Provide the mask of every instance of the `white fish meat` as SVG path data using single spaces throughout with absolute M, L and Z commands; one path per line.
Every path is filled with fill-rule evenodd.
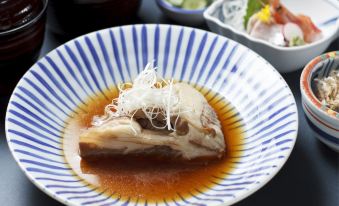
M 141 108 L 134 108 L 133 115 L 119 116 L 115 116 L 107 121 L 89 128 L 80 135 L 80 143 L 79 141 L 80 155 L 83 158 L 105 156 L 137 155 L 140 156 L 156 156 L 164 158 L 188 160 L 203 158 L 220 158 L 224 155 L 225 149 L 225 142 L 220 123 L 215 112 L 201 93 L 196 90 L 190 85 L 183 83 L 177 83 L 172 85 L 171 91 L 174 98 L 178 100 L 176 104 L 172 104 L 167 113 L 160 108 L 148 108 L 153 110 L 154 116 L 150 119 Z M 169 118 L 165 114 L 171 114 Z

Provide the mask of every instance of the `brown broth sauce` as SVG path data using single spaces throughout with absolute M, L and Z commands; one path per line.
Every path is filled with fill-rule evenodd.
M 125 199 L 138 200 L 156 201 L 166 199 L 176 199 L 180 196 L 185 197 L 196 194 L 200 191 L 204 191 L 216 183 L 234 168 L 238 156 L 240 156 L 242 147 L 240 146 L 243 140 L 242 122 L 233 106 L 219 95 L 204 88 L 196 87 L 206 98 L 210 104 L 216 111 L 221 122 L 226 144 L 226 150 L 225 157 L 220 160 L 212 162 L 208 164 L 191 164 L 167 163 L 143 161 L 134 161 L 126 159 L 104 160 L 92 162 L 87 162 L 81 159 L 78 154 L 78 138 L 83 128 L 90 127 L 92 119 L 94 115 L 102 115 L 105 105 L 109 104 L 113 98 L 117 97 L 118 93 L 117 87 L 105 92 L 106 99 L 101 93 L 91 98 L 86 102 L 86 105 L 80 105 L 74 117 L 70 119 L 65 130 L 64 146 L 66 159 L 77 174 L 83 178 L 85 182 L 92 182 L 90 177 L 96 176 L 97 180 L 97 187 L 108 194 L 113 194 Z

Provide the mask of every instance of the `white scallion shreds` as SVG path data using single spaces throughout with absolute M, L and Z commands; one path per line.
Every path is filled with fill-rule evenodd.
M 105 114 L 102 116 L 94 116 L 92 123 L 93 126 L 100 126 L 106 122 L 118 117 L 133 117 L 138 110 L 142 110 L 146 117 L 150 122 L 154 128 L 163 129 L 173 130 L 174 132 L 175 125 L 171 125 L 171 117 L 175 116 L 179 117 L 180 111 L 175 112 L 171 110 L 180 103 L 177 95 L 173 90 L 173 80 L 166 81 L 162 79 L 162 83 L 158 82 L 156 70 L 152 63 L 148 63 L 144 70 L 135 78 L 132 85 L 125 84 L 119 87 L 119 96 L 111 101 L 113 102 L 105 107 Z M 160 127 L 153 124 L 153 120 L 160 117 L 165 118 L 166 125 Z

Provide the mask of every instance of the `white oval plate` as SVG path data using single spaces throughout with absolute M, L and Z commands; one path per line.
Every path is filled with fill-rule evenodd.
M 245 32 L 238 28 L 234 28 L 224 21 L 221 9 L 224 0 L 218 0 L 211 5 L 204 13 L 204 16 L 210 29 L 214 32 L 223 35 L 243 44 L 254 50 L 266 59 L 280 72 L 291 72 L 303 68 L 310 60 L 324 52 L 331 42 L 339 36 L 339 2 L 335 0 L 282 0 L 281 2 L 289 9 L 293 12 L 303 14 L 310 16 L 317 26 L 322 30 L 323 34 L 322 39 L 313 43 L 306 45 L 294 47 L 282 47 L 274 45 L 266 41 L 250 36 Z

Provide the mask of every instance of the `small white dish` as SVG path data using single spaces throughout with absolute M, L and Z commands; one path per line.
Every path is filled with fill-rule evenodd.
M 210 29 L 214 32 L 226 36 L 247 46 L 266 58 L 278 71 L 283 73 L 290 72 L 303 68 L 310 60 L 324 52 L 331 42 L 339 36 L 339 3 L 327 0 L 301 0 L 297 1 L 293 0 L 282 0 L 282 3 L 293 12 L 299 14 L 301 13 L 310 16 L 315 23 L 323 32 L 323 37 L 319 41 L 306 45 L 294 47 L 284 47 L 276 46 L 266 41 L 252 37 L 240 29 L 232 27 L 226 22 L 224 22 L 224 18 L 222 12 L 222 6 L 225 1 L 223 0 L 219 0 L 215 2 L 204 12 L 204 16 Z

